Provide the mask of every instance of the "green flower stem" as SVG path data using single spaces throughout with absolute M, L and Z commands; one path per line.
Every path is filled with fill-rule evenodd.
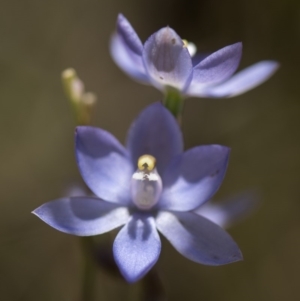
M 92 301 L 94 300 L 95 290 L 95 278 L 97 270 L 96 269 L 96 263 L 94 259 L 95 244 L 93 238 L 91 237 L 80 237 L 80 239 L 83 255 L 82 279 L 81 297 L 80 301 Z
M 183 109 L 184 105 L 184 99 L 181 93 L 177 89 L 170 87 L 166 88 L 165 97 L 163 101 L 164 106 L 172 113 L 177 120 L 179 124 L 180 125 L 181 125 Z
M 84 83 L 80 79 L 74 69 L 70 68 L 62 71 L 62 82 L 66 97 L 71 105 L 74 115 L 76 125 L 90 125 L 91 123 L 92 110 L 96 103 L 96 98 L 95 94 L 85 91 Z M 82 284 L 81 297 L 80 301 L 93 301 L 95 292 L 95 281 L 97 265 L 95 261 L 95 256 L 96 244 L 93 237 L 81 237 L 80 239 L 83 261 L 82 272 Z

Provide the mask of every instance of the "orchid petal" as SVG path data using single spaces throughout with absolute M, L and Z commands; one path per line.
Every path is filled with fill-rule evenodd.
M 118 206 L 114 204 L 107 202 L 97 198 L 85 197 L 75 197 L 73 198 L 62 198 L 44 204 L 33 211 L 33 213 L 50 226 L 62 232 L 79 236 L 90 236 L 105 233 L 125 224 L 129 219 L 129 213 L 127 208 Z
M 198 96 L 198 93 L 201 92 L 202 88 L 208 85 L 215 84 L 223 81 L 231 76 L 236 70 L 239 64 L 241 58 L 242 52 L 242 43 L 237 43 L 232 45 L 227 46 L 215 52 L 208 56 L 204 59 L 197 65 L 193 69 L 193 77 L 191 82 L 187 90 L 186 94 L 192 96 Z
M 165 209 L 179 211 L 187 211 L 195 209 L 210 199 L 218 189 L 224 178 L 228 163 L 230 149 L 226 147 L 218 145 L 209 145 L 192 148 L 173 160 L 168 168 L 162 178 L 164 187 L 162 195 L 158 205 L 160 208 Z
M 173 158 L 182 152 L 183 148 L 183 141 L 180 129 L 173 115 L 160 103 L 154 103 L 142 111 L 130 128 L 128 136 L 127 147 L 131 155 L 134 166 L 137 166 L 137 162 L 139 157 L 146 154 L 152 155 L 156 158 L 157 168 L 159 173 L 162 174 L 166 167 Z
M 237 96 L 246 92 L 252 89 L 261 84 L 270 78 L 276 71 L 279 67 L 279 63 L 274 61 L 261 61 L 239 72 L 232 77 L 228 80 L 216 86 L 209 87 L 201 92 L 201 96 L 206 97 L 218 98 L 227 97 L 232 97 Z
M 159 90 L 166 86 L 171 86 L 181 90 L 187 85 L 191 78 L 192 68 L 192 63 L 190 54 L 181 39 L 174 30 L 168 27 L 165 27 L 153 34 L 146 42 L 144 48 L 143 57 L 146 69 L 149 75 L 152 79 L 152 82 Z
M 194 68 L 197 65 L 211 54 L 212 53 L 198 53 L 198 51 L 192 58 L 192 62 Z
M 130 184 L 129 186 L 133 172 L 134 172 L 126 150 L 117 140 L 113 135 L 101 129 L 87 126 L 81 126 L 76 128 L 76 156 L 79 169 L 84 180 L 89 187 L 96 195 L 104 200 L 125 205 L 129 204 L 131 199 Z
M 225 201 L 215 204 L 207 203 L 193 211 L 196 213 L 208 219 L 222 227 L 226 228 L 241 220 L 245 218 L 254 211 L 257 207 L 259 203 L 257 197 L 254 193 L 246 192 L 232 197 Z
M 121 229 L 116 238 L 113 245 L 113 251 L 115 260 L 122 274 L 128 282 L 135 282 L 144 276 L 152 267 L 157 261 L 160 254 L 161 244 L 159 236 L 155 226 L 154 218 L 150 216 L 142 214 L 134 214 L 129 222 Z
M 138 36 L 128 21 L 124 16 L 120 14 L 117 20 L 117 28 L 116 32 L 112 35 L 110 43 L 110 52 L 113 59 L 118 66 L 126 73 L 134 79 L 140 82 L 145 83 L 149 83 L 149 79 L 144 67 L 142 56 L 143 46 Z
M 158 229 L 170 242 L 179 253 L 191 260 L 201 264 L 217 266 L 237 261 L 242 259 L 242 255 L 237 245 L 226 231 L 217 225 L 208 220 L 203 217 L 190 212 L 179 212 L 173 213 L 161 211 L 156 218 L 156 224 Z

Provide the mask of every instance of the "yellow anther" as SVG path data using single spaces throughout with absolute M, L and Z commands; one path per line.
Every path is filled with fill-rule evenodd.
M 140 157 L 139 156 L 138 163 L 138 169 L 141 170 L 145 170 L 152 171 L 155 167 L 156 163 L 156 159 L 152 156 L 147 154 Z
M 197 49 L 194 43 L 190 42 L 186 41 L 188 40 L 183 39 L 182 41 L 183 43 L 183 47 L 186 48 L 187 48 L 188 52 L 189 52 L 191 57 L 192 57 L 196 54 L 197 50 Z
M 184 45 L 182 46 L 187 48 L 189 43 L 188 42 L 188 41 L 184 39 L 182 40 L 183 44 Z

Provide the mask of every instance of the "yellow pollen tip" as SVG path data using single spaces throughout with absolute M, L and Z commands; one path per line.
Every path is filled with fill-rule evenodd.
M 188 41 L 184 39 L 182 40 L 183 44 L 183 47 L 186 47 L 187 49 L 188 45 Z
M 139 156 L 138 163 L 138 169 L 141 170 L 145 170 L 152 171 L 155 167 L 156 163 L 156 159 L 152 156 L 147 154 L 140 157 Z

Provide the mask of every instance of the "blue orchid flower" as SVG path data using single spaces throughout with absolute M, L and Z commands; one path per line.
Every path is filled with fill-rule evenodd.
M 86 184 L 97 197 L 66 197 L 46 203 L 32 212 L 42 220 L 59 231 L 80 236 L 89 236 L 101 234 L 122 226 L 114 241 L 113 248 L 114 257 L 120 271 L 127 281 L 135 282 L 145 275 L 158 260 L 161 249 L 161 243 L 158 231 L 167 238 L 179 253 L 195 262 L 208 265 L 221 265 L 241 260 L 242 256 L 237 245 L 225 230 L 200 214 L 192 212 L 210 200 L 221 184 L 226 171 L 230 152 L 229 148 L 218 145 L 199 146 L 183 152 L 183 143 L 181 131 L 174 117 L 161 103 L 154 103 L 145 109 L 134 122 L 129 131 L 126 148 L 122 146 L 114 136 L 102 129 L 86 126 L 79 126 L 76 130 L 76 154 L 78 167 Z
M 144 84 L 152 85 L 166 94 L 171 89 L 177 90 L 183 97 L 192 96 L 198 97 L 219 98 L 231 97 L 239 95 L 259 85 L 265 81 L 278 69 L 279 65 L 276 61 L 267 60 L 259 62 L 233 75 L 238 68 L 242 53 L 242 43 L 236 43 L 225 47 L 207 56 L 195 56 L 196 59 L 191 59 L 195 52 L 195 46 L 180 38 L 176 32 L 170 27 L 166 27 L 161 29 L 149 37 L 144 46 L 132 26 L 124 16 L 120 14 L 117 20 L 117 28 L 111 39 L 110 48 L 111 55 L 116 64 L 126 73 L 132 78 Z

